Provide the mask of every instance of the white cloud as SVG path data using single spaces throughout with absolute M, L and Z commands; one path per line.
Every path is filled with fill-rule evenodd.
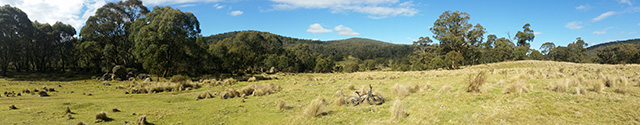
M 638 23 L 638 26 L 640 26 L 640 23 Z
M 606 12 L 597 17 L 592 19 L 593 22 L 601 21 L 601 20 L 605 19 L 610 16 L 614 15 L 617 13 L 614 11 L 610 11 Z
M 587 5 L 581 5 L 577 7 L 575 7 L 577 10 L 586 11 L 592 8 L 591 7 L 589 4 L 585 4 Z
M 608 27 L 604 29 L 599 31 L 595 31 L 591 34 L 593 34 L 599 35 L 606 34 L 608 30 L 614 28 L 612 27 Z
M 632 6 L 632 2 L 629 0 L 619 0 L 618 2 L 622 4 L 629 4 L 627 5 Z
M 538 35 L 542 34 L 542 32 L 534 32 L 534 35 Z
M 185 4 L 183 5 L 177 6 L 183 8 L 187 7 L 191 7 L 197 5 L 195 4 Z
M 245 12 L 237 10 L 235 11 L 230 12 L 230 15 L 233 16 L 238 16 L 243 14 Z
M 361 34 L 354 31 L 350 28 L 348 27 L 342 26 L 344 25 L 340 25 L 338 26 L 337 26 L 333 29 L 339 32 L 337 33 L 340 35 L 358 36 L 361 35 Z
M 315 23 L 316 24 L 311 24 L 306 31 L 307 32 L 313 33 L 316 34 L 321 33 L 325 33 L 332 32 L 332 30 L 326 29 L 321 26 L 321 24 Z
M 270 0 L 276 4 L 272 5 L 275 10 L 286 10 L 302 8 L 307 9 L 329 9 L 333 13 L 338 13 L 353 12 L 367 14 L 369 18 L 378 19 L 385 18 L 391 16 L 405 16 L 409 17 L 413 16 L 419 12 L 413 7 L 414 5 L 412 1 L 399 3 L 399 0 Z
M 223 0 L 142 0 L 144 5 L 150 8 L 150 9 L 154 7 L 152 6 L 159 5 L 169 5 L 180 4 L 189 3 L 193 3 L 206 2 L 204 3 L 213 2 L 219 2 Z
M 579 29 L 583 28 L 585 26 L 582 26 L 582 22 L 580 21 L 572 21 L 574 22 L 570 22 L 565 25 L 565 27 L 572 30 Z
M 410 37 L 405 38 L 410 41 L 418 41 L 418 39 Z
M 23 0 L 0 0 L 0 5 L 10 4 L 13 7 L 19 8 L 26 13 L 31 21 L 37 21 L 42 23 L 46 23 L 53 24 L 59 21 L 63 23 L 72 25 L 77 30 L 79 30 L 90 16 L 94 15 L 96 10 L 106 4 L 105 0 Z
M 217 9 L 221 9 L 225 7 L 225 6 L 217 4 L 213 5 L 213 7 Z

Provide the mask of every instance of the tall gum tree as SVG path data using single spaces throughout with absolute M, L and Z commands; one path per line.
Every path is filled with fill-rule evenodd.
M 200 49 L 196 43 L 196 39 L 199 35 L 201 31 L 199 26 L 199 22 L 195 16 L 189 12 L 183 12 L 178 9 L 174 9 L 170 7 L 155 7 L 152 12 L 148 13 L 145 17 L 138 19 L 132 26 L 133 30 L 129 40 L 135 41 L 135 46 L 133 48 L 133 52 L 138 62 L 142 63 L 145 70 L 163 77 L 173 74 L 187 71 L 197 65 L 193 65 L 191 59 L 198 57 L 194 54 L 198 53 Z

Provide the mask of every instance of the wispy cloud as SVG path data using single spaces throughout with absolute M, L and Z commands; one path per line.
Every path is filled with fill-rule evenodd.
M 618 2 L 621 4 L 629 4 L 627 5 L 632 6 L 632 2 L 629 0 L 619 0 Z
M 583 26 L 581 21 L 572 21 L 574 22 L 570 22 L 565 25 L 566 28 L 573 30 L 580 29 L 584 27 L 585 26 Z
M 230 12 L 230 15 L 233 16 L 238 16 L 243 14 L 245 12 L 238 10 Z
M 361 35 L 361 34 L 354 31 L 350 28 L 348 27 L 342 26 L 344 25 L 340 25 L 338 26 L 337 26 L 333 29 L 339 32 L 337 33 L 340 35 L 358 36 Z
M 597 17 L 592 19 L 593 22 L 595 22 L 603 20 L 609 17 L 610 16 L 614 15 L 617 13 L 614 11 L 610 11 L 606 12 Z
M 217 4 L 213 5 L 213 7 L 217 9 L 221 9 L 225 7 L 225 6 Z
M 410 41 L 418 41 L 418 39 L 410 37 L 405 38 Z
M 333 13 L 338 13 L 353 12 L 367 14 L 369 18 L 377 19 L 386 18 L 392 16 L 405 16 L 409 17 L 413 16 L 418 13 L 417 9 L 413 8 L 414 4 L 411 1 L 399 3 L 399 0 L 270 0 L 276 4 L 272 4 L 274 10 L 288 10 L 301 8 L 308 9 L 329 9 Z
M 224 0 L 142 0 L 144 5 L 152 8 L 152 6 L 159 5 L 173 5 L 178 4 L 193 3 L 206 2 L 204 3 L 213 2 L 219 2 Z
M 321 33 L 325 33 L 332 32 L 332 30 L 326 29 L 321 26 L 321 24 L 317 23 L 313 24 L 311 24 L 306 31 L 307 32 L 308 32 L 316 34 Z
M 534 32 L 534 35 L 538 35 L 542 34 L 542 32 Z
M 585 4 L 587 5 L 581 5 L 577 7 L 575 7 L 575 9 L 583 11 L 586 11 L 592 8 L 591 7 L 589 4 Z
M 185 4 L 183 5 L 177 6 L 182 8 L 187 7 L 191 7 L 197 5 L 195 4 Z
M 601 35 L 606 34 L 608 30 L 614 28 L 612 27 L 608 27 L 604 29 L 599 31 L 595 31 L 591 34 Z

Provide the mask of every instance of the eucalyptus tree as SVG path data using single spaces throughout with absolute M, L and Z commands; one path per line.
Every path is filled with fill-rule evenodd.
M 5 5 L 0 8 L 0 64 L 0 70 L 2 70 L 1 75 L 6 76 L 10 65 L 11 64 L 19 61 L 21 55 L 18 54 L 21 48 L 20 44 L 30 42 L 30 39 L 34 30 L 32 23 L 24 12 L 18 8 L 9 6 L 10 5 Z
M 134 44 L 128 38 L 131 33 L 131 24 L 140 18 L 144 17 L 149 11 L 142 3 L 140 0 L 129 0 L 125 1 L 120 1 L 116 3 L 108 3 L 97 10 L 95 15 L 88 18 L 85 25 L 81 30 L 79 35 L 82 39 L 82 46 L 90 46 L 97 45 L 100 49 L 99 53 L 89 54 L 90 55 L 100 55 L 97 57 L 90 57 L 93 58 L 100 58 L 98 59 L 89 59 L 100 62 L 88 62 L 91 63 L 97 63 L 104 69 L 108 70 L 115 65 L 122 65 L 129 66 L 133 65 L 134 60 L 132 50 Z M 92 52 L 94 51 L 85 51 L 85 53 Z
M 185 12 L 169 7 L 155 7 L 152 12 L 145 15 L 147 16 L 136 20 L 132 27 L 132 33 L 130 36 L 130 40 L 134 41 L 135 45 L 133 48 L 133 52 L 138 62 L 142 63 L 145 70 L 163 77 L 173 74 L 189 71 L 197 68 L 198 64 L 194 64 L 191 60 L 198 57 L 198 53 L 202 52 L 200 47 L 196 44 L 196 40 L 201 31 L 199 25 L 200 24 L 196 17 L 190 12 Z

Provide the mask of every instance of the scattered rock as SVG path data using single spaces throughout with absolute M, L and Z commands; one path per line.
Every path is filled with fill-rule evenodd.
M 65 113 L 73 113 L 71 112 L 69 107 L 66 107 L 65 109 Z
M 138 124 L 141 125 L 145 125 L 149 123 L 146 121 L 146 115 L 142 115 L 144 116 L 139 117 L 137 121 Z
M 119 109 L 115 108 L 111 110 L 113 111 L 111 112 L 121 112 Z
M 76 125 L 87 125 L 87 124 L 83 122 L 80 122 Z
M 18 109 L 15 105 L 10 105 L 9 108 L 11 110 Z
M 63 116 L 63 118 L 67 118 L 68 120 L 73 119 L 75 118 L 73 117 L 72 117 L 71 113 L 65 113 L 67 114 Z
M 38 96 L 41 97 L 48 97 L 49 95 L 44 91 L 40 91 L 39 93 L 38 91 Z
M 105 122 L 111 119 L 109 117 L 108 119 L 106 112 L 102 111 L 96 115 L 96 118 L 95 123 L 101 122 L 105 121 Z

